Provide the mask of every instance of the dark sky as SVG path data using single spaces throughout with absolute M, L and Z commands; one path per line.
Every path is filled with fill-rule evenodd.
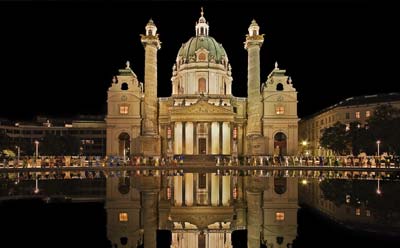
M 0 78 L 1 82 L 0 117 L 15 119 L 25 119 L 40 115 L 67 117 L 79 114 L 106 114 L 106 93 L 113 75 L 129 60 L 140 81 L 144 80 L 144 51 L 139 39 L 149 18 L 154 18 L 163 45 L 158 54 L 158 96 L 167 96 L 171 94 L 171 69 L 180 46 L 195 34 L 194 26 L 199 17 L 200 7 L 204 5 L 206 18 L 210 26 L 210 35 L 224 46 L 233 69 L 233 95 L 246 97 L 247 73 L 247 52 L 242 47 L 249 24 L 254 17 L 265 35 L 265 41 L 261 51 L 261 82 L 265 81 L 275 62 L 293 78 L 293 83 L 298 92 L 299 117 L 313 113 L 350 96 L 400 91 L 397 71 L 399 38 L 397 38 L 399 18 L 395 7 L 374 2 L 350 1 L 329 1 L 322 3 L 298 0 L 294 1 L 230 1 L 196 1 L 126 2 L 111 3 L 102 1 L 70 2 L 36 2 L 0 3 Z

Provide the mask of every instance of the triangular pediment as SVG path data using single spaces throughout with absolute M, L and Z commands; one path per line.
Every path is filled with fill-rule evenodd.
M 197 102 L 189 106 L 174 106 L 171 114 L 194 114 L 198 115 L 221 114 L 225 115 L 228 114 L 233 114 L 233 112 L 225 107 L 223 106 L 216 106 L 213 104 L 211 104 L 204 100 L 200 100 Z

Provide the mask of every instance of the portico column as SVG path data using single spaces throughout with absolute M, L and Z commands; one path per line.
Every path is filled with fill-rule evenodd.
M 211 125 L 211 154 L 219 154 L 220 152 L 219 145 L 220 147 L 220 141 L 219 143 L 220 137 L 220 126 L 218 122 L 212 122 Z
M 212 173 L 211 176 L 211 205 L 214 206 L 218 206 L 219 202 L 219 175 L 215 174 L 217 173 Z
M 195 122 L 193 124 L 193 154 L 198 154 L 198 148 L 197 144 L 198 140 L 197 135 L 197 128 L 198 124 L 199 123 Z
M 247 231 L 248 229 L 247 236 L 247 247 L 250 248 L 259 248 L 260 246 L 260 240 L 261 222 L 262 218 L 261 211 L 261 192 L 256 190 L 254 191 L 246 190 L 247 202 L 247 209 L 248 207 L 247 216 Z
M 144 243 L 146 248 L 156 248 L 156 241 L 157 219 L 157 192 L 153 191 L 142 191 L 143 203 L 142 207 L 143 213 L 144 222 L 143 226 L 144 230 Z
M 192 206 L 193 204 L 193 173 L 185 173 L 184 178 L 185 176 L 185 205 L 188 206 Z
M 227 176 L 222 176 L 222 205 L 225 206 L 229 206 L 229 205 L 231 198 L 231 176 L 229 175 Z
M 231 134 L 230 123 L 228 122 L 223 122 L 222 129 L 223 136 L 223 140 L 222 153 L 225 155 L 229 155 L 231 152 Z
M 174 154 L 182 154 L 182 129 L 183 127 L 181 122 L 175 122 L 174 131 Z
M 185 154 L 190 154 L 190 155 L 194 154 L 193 151 L 193 124 L 192 122 L 188 122 L 186 123 L 185 124 Z
M 182 206 L 182 176 L 174 176 L 174 205 L 177 206 Z

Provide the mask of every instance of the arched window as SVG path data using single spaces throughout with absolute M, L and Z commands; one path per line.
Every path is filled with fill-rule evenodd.
M 277 84 L 276 90 L 278 91 L 282 91 L 283 90 L 283 86 L 280 82 L 279 84 Z
M 124 83 L 121 84 L 121 90 L 128 90 L 128 84 L 124 82 Z
M 198 91 L 199 93 L 203 93 L 206 92 L 206 79 L 204 78 L 200 78 L 198 81 Z

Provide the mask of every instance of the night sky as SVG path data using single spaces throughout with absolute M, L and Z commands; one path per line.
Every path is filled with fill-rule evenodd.
M 258 1 L 194 1 L 126 2 L 111 3 L 103 1 L 65 2 L 18 2 L 0 3 L 0 78 L 1 82 L 0 117 L 15 119 L 30 119 L 37 115 L 60 117 L 70 117 L 80 114 L 106 114 L 106 93 L 113 75 L 129 60 L 140 81 L 144 82 L 144 50 L 140 42 L 140 37 L 148 20 L 152 18 L 157 26 L 162 46 L 158 53 L 158 96 L 170 96 L 172 67 L 181 44 L 196 34 L 194 26 L 200 15 L 200 7 L 204 6 L 205 16 L 210 26 L 210 35 L 223 44 L 232 66 L 233 82 L 233 95 L 238 96 L 247 96 L 247 53 L 243 45 L 249 24 L 254 17 L 261 28 L 260 32 L 266 35 L 261 52 L 261 81 L 264 83 L 277 60 L 281 69 L 286 69 L 288 75 L 292 76 L 294 86 L 298 92 L 298 111 L 300 118 L 352 96 L 400 91 L 397 72 L 399 38 L 396 23 L 400 23 L 396 8 L 376 2 L 350 1 L 324 1 L 288 1 L 268 1 L 264 2 Z

